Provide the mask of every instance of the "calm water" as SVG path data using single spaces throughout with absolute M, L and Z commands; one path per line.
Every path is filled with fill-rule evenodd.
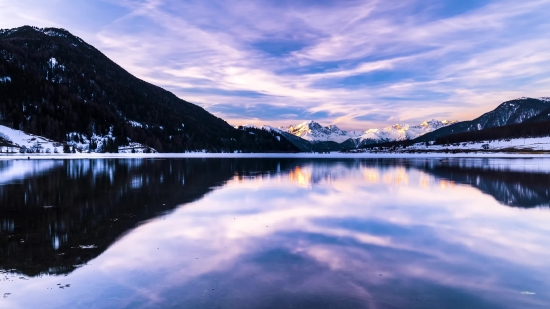
M 247 159 L 206 159 L 134 160 L 108 159 L 102 160 L 50 160 L 0 161 L 0 308 L 432 308 L 550 308 L 550 159 L 355 160 Z

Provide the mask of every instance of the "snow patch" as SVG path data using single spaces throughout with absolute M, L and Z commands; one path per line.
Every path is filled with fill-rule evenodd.
M 50 30 L 39 29 L 40 31 L 49 36 L 54 37 L 67 37 L 67 34 L 63 33 L 54 30 L 48 29 Z
M 49 59 L 48 62 L 48 63 L 51 69 L 52 67 L 52 69 L 55 68 L 57 66 L 58 62 L 56 59 L 56 58 L 53 57 Z
M 464 142 L 451 144 L 433 145 L 426 146 L 426 143 L 417 143 L 406 148 L 406 150 L 433 150 L 437 151 L 458 150 L 477 150 L 481 151 L 486 150 L 500 150 L 504 151 L 510 149 L 518 151 L 526 150 L 543 151 L 550 151 L 550 137 L 539 137 L 537 138 L 524 138 L 510 139 L 492 140 L 476 142 Z
M 129 124 L 133 127 L 138 127 L 142 128 L 143 126 L 142 124 L 136 121 L 128 121 Z
M 0 151 L 5 152 L 13 152 L 20 151 L 21 148 L 27 151 L 35 153 L 48 153 L 55 152 L 55 149 L 61 146 L 61 144 L 46 138 L 39 136 L 28 134 L 20 130 L 16 130 L 5 126 L 0 125 L 0 137 L 1 137 L 10 142 L 13 143 L 16 148 L 8 146 L 9 147 L 0 147 Z
M 12 81 L 11 77 L 7 76 L 3 76 L 5 77 L 0 77 L 0 82 L 7 83 L 7 82 L 11 82 Z

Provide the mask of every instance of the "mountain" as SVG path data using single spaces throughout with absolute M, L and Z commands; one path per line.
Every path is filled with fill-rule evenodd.
M 314 121 L 307 121 L 295 126 L 283 127 L 276 128 L 271 126 L 266 125 L 259 127 L 252 125 L 236 126 L 237 129 L 255 134 L 259 131 L 265 131 L 270 133 L 279 140 L 286 140 L 292 144 L 301 151 L 306 152 L 324 152 L 339 151 L 353 149 L 371 144 L 407 140 L 411 140 L 417 137 L 437 129 L 454 123 L 456 121 L 446 121 L 430 120 L 418 125 L 395 125 L 380 129 L 371 129 L 364 132 L 360 131 L 343 131 L 333 124 L 325 127 Z
M 186 158 L 179 160 L 111 160 L 107 159 L 83 160 L 0 160 L 0 210 L 2 217 L 0 228 L 0 263 L 3 271 L 29 276 L 56 275 L 68 274 L 99 256 L 121 237 L 142 224 L 160 216 L 164 216 L 180 206 L 199 200 L 206 194 L 219 188 L 235 177 L 242 178 L 257 173 L 276 175 L 282 171 L 287 173 L 296 166 L 296 160 L 284 159 L 211 159 L 207 160 Z
M 550 121 L 550 105 L 548 108 L 537 115 L 525 121 L 526 123 L 539 122 L 546 121 Z M 550 103 L 550 97 L 541 97 L 543 98 L 539 98 L 539 100 Z
M 414 141 L 418 142 L 433 141 L 444 136 L 452 134 L 475 131 L 527 122 L 543 112 L 548 110 L 547 114 L 550 114 L 550 100 L 546 98 L 537 99 L 524 97 L 502 103 L 495 109 L 473 120 L 460 122 L 447 126 L 421 136 Z
M 477 189 L 482 192 L 491 196 L 502 205 L 513 207 L 528 208 L 542 208 L 546 209 L 550 208 L 550 192 L 547 187 L 549 175 L 547 170 L 543 169 L 527 170 L 522 166 L 515 170 L 513 165 L 505 167 L 498 165 L 487 164 L 480 160 L 476 162 L 475 159 L 463 160 L 455 158 L 451 160 L 445 161 L 434 160 L 428 163 L 424 161 L 416 161 L 406 162 L 412 167 L 435 177 L 439 180 L 451 181 L 457 184 L 467 185 Z
M 97 49 L 63 29 L 24 26 L 16 29 L 0 30 L 0 124 L 15 129 L 64 143 L 73 141 L 85 150 L 98 151 L 98 146 L 94 139 L 106 141 L 100 151 L 117 151 L 119 147 L 126 147 L 136 142 L 161 152 L 207 151 L 212 152 L 232 152 L 238 150 L 247 152 L 286 151 L 299 151 L 296 147 L 285 140 L 278 140 L 266 131 L 254 135 L 245 134 L 198 106 L 180 99 L 170 92 L 135 77 L 109 59 Z
M 433 119 L 429 121 L 426 121 L 419 125 L 415 125 L 411 126 L 407 125 L 400 125 L 398 124 L 380 129 L 371 129 L 367 131 L 362 135 L 361 135 L 357 141 L 359 147 L 371 144 L 396 141 L 411 140 L 433 131 L 450 125 L 456 122 L 455 120 L 451 121 L 444 120 L 440 121 Z
M 291 134 L 302 138 L 311 142 L 325 142 L 329 141 L 339 143 L 341 143 L 351 138 L 356 138 L 360 136 L 364 132 L 358 131 L 351 131 L 349 132 L 340 130 L 336 125 L 330 125 L 326 127 L 321 126 L 320 124 L 314 121 L 308 121 L 295 126 L 285 127 L 280 127 L 279 129 L 286 132 Z
M 520 139 L 520 140 L 536 138 L 546 138 L 550 136 L 550 120 L 545 120 L 547 121 L 526 122 L 498 127 L 494 127 L 482 130 L 456 133 L 436 138 L 434 145 L 445 145 L 469 142 L 467 143 L 484 142 L 488 144 L 492 144 L 491 141 L 505 141 L 505 145 L 514 144 L 512 141 Z
M 366 131 L 344 131 L 333 125 L 325 127 L 314 121 L 308 121 L 295 126 L 274 128 L 270 127 L 270 130 L 276 130 L 280 133 L 287 133 L 287 139 L 289 134 L 310 142 L 318 148 L 323 147 L 332 151 L 349 149 L 372 144 L 413 139 L 425 134 L 454 123 L 456 121 L 446 121 L 430 120 L 418 125 L 402 125 L 398 124 L 380 129 L 370 129 Z M 319 148 L 315 151 L 322 151 Z

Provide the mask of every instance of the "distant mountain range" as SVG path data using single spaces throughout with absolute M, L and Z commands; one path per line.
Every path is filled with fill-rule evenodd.
M 546 97 L 540 98 L 528 98 L 524 97 L 502 103 L 497 108 L 473 120 L 459 122 L 455 120 L 450 121 L 446 120 L 441 121 L 432 119 L 417 125 L 398 124 L 378 129 L 369 129 L 365 131 L 344 131 L 334 125 L 324 126 L 314 121 L 307 121 L 294 126 L 276 128 L 269 126 L 264 126 L 260 128 L 250 125 L 239 127 L 245 130 L 250 128 L 261 129 L 277 134 L 291 142 L 302 151 L 335 151 L 362 148 L 385 143 L 400 142 L 417 143 L 436 140 L 461 133 L 482 131 L 494 128 L 490 133 L 494 136 L 494 131 L 501 127 L 506 127 L 523 123 L 521 127 L 522 132 L 526 132 L 530 128 L 536 128 L 537 132 L 543 132 L 540 128 L 543 122 L 550 121 L 550 98 Z M 514 134 L 507 134 L 512 138 L 517 138 L 518 133 Z M 473 136 L 467 138 L 475 139 Z
M 264 126 L 260 128 L 252 125 L 246 125 L 238 128 L 245 129 L 261 129 L 278 134 L 292 143 L 303 151 L 335 151 L 361 147 L 365 145 L 397 141 L 411 140 L 433 131 L 451 125 L 457 121 L 446 121 L 430 120 L 417 125 L 398 124 L 382 128 L 375 129 L 371 129 L 364 131 L 346 131 L 342 130 L 335 125 L 330 125 L 325 127 L 314 121 L 307 121 L 294 126 L 276 128 L 269 126 Z

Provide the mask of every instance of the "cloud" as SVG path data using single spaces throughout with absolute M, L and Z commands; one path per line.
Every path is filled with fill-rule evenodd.
M 225 1 L 123 0 L 100 1 L 86 9 L 92 12 L 111 12 L 97 21 L 82 17 L 82 21 L 65 17 L 41 4 L 29 0 L 15 3 L 0 0 L 0 27 L 26 23 L 51 24 L 69 29 L 103 51 L 111 58 L 135 75 L 172 91 L 182 98 L 205 107 L 233 124 L 240 124 L 247 119 L 278 125 L 296 123 L 314 116 L 324 124 L 337 123 L 345 129 L 365 130 L 371 127 L 401 122 L 418 122 L 434 117 L 470 119 L 493 108 L 504 100 L 525 96 L 549 96 L 550 60 L 547 51 L 550 45 L 544 34 L 550 32 L 550 3 L 546 1 L 468 1 L 459 3 L 433 3 L 420 0 L 394 1 L 249 1 L 229 2 Z M 78 7 L 65 0 L 58 0 L 56 4 L 66 12 L 78 12 Z M 230 112 L 244 109 L 249 112 L 245 115 Z M 290 108 L 295 109 L 292 113 L 284 112 Z

